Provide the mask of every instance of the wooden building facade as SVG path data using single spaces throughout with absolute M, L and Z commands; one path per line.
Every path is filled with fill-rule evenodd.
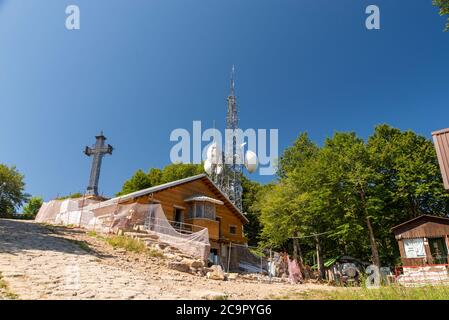
M 448 264 L 449 230 L 449 218 L 439 217 L 427 215 L 423 215 L 391 228 L 398 243 L 401 259 L 403 266 L 438 265 Z
M 211 254 L 210 259 L 217 263 L 226 264 L 229 246 L 231 244 L 247 245 L 247 240 L 244 235 L 244 225 L 249 222 L 245 216 L 229 199 L 209 178 L 205 173 L 195 176 L 175 181 L 128 194 L 119 198 L 119 202 L 124 204 L 129 203 L 136 202 L 144 204 L 153 203 L 160 203 L 167 218 L 174 228 L 181 232 L 195 232 L 202 228 L 207 228 L 211 247 Z M 238 260 L 234 255 L 231 259 Z

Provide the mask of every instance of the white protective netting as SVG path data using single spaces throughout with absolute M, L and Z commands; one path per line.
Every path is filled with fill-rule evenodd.
M 43 223 L 70 225 L 74 225 L 88 229 L 104 233 L 118 233 L 120 230 L 124 232 L 129 231 L 138 231 L 154 235 L 154 239 L 167 244 L 178 249 L 182 252 L 189 255 L 206 260 L 209 254 L 210 248 L 208 229 L 196 227 L 199 231 L 191 229 L 183 228 L 177 231 L 166 217 L 160 204 L 141 204 L 137 203 L 127 204 L 119 204 L 113 201 L 95 202 L 97 201 L 86 201 L 82 199 L 68 199 L 66 200 L 54 200 L 44 204 L 37 215 L 35 221 Z

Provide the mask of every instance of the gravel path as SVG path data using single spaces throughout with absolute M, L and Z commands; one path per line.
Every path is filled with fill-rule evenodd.
M 0 219 L 0 272 L 3 279 L 7 283 L 9 291 L 17 295 L 21 299 L 215 299 L 224 297 L 232 299 L 266 299 L 272 296 L 278 296 L 316 288 L 321 289 L 325 286 L 278 284 L 267 284 L 254 282 L 224 281 L 209 280 L 201 277 L 168 269 L 165 262 L 159 258 L 142 257 L 113 249 L 102 241 L 97 240 L 79 231 L 66 234 L 62 234 L 35 223 L 27 221 Z M 86 241 L 93 250 L 84 251 L 79 245 L 69 239 Z

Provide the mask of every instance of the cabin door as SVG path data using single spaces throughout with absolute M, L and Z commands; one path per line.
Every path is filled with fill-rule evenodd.
M 175 206 L 174 210 L 174 214 L 175 228 L 179 230 L 177 231 L 181 231 L 183 220 L 184 222 L 183 211 L 181 208 L 176 208 Z
M 432 257 L 433 261 L 433 264 L 447 264 L 447 247 L 444 238 L 432 238 L 430 239 L 429 240 L 429 244 Z

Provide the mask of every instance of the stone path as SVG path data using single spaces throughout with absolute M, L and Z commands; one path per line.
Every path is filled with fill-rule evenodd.
M 66 299 L 72 297 L 76 299 L 84 298 L 109 299 L 143 299 L 160 298 L 160 287 L 148 285 L 147 281 L 140 275 L 129 270 L 125 271 L 113 266 L 102 264 L 96 256 L 87 253 L 76 244 L 56 236 L 43 227 L 33 223 L 16 220 L 2 220 L 0 222 L 0 271 L 4 280 L 8 283 L 9 289 L 23 299 Z
M 84 231 L 69 230 L 57 232 L 38 224 L 27 221 L 0 219 L 0 276 L 8 285 L 8 290 L 22 299 L 215 299 L 219 298 L 240 299 L 265 299 L 315 288 L 318 286 L 310 285 L 271 284 L 243 281 L 217 281 L 169 269 L 163 259 L 139 255 L 115 250 L 104 242 L 87 235 Z M 84 241 L 89 244 L 91 250 L 85 251 L 73 240 Z

